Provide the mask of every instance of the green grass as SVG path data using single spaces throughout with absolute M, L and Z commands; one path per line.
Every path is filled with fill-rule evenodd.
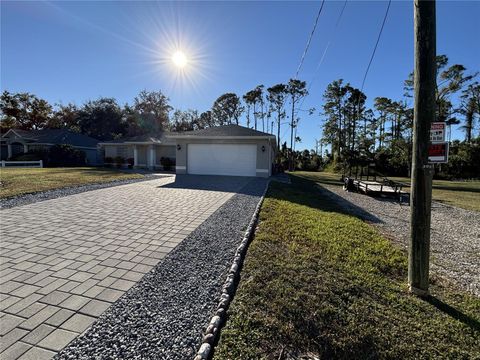
M 464 181 L 434 180 L 432 187 L 432 198 L 436 201 L 470 210 L 480 211 L 480 181 L 476 180 Z M 409 185 L 411 179 L 403 177 L 392 177 L 391 179 L 405 183 Z M 409 191 L 409 186 L 404 190 Z
M 116 180 L 124 180 L 144 177 L 140 174 L 123 172 L 113 169 L 83 167 L 81 168 L 9 168 L 0 170 L 0 198 L 4 198 L 43 191 L 85 184 L 110 182 Z
M 260 224 L 246 258 L 239 287 L 228 313 L 228 319 L 215 352 L 215 359 L 278 359 L 312 353 L 322 359 L 468 359 L 480 358 L 480 299 L 461 292 L 440 279 L 433 279 L 431 290 L 433 297 L 426 301 L 407 293 L 407 258 L 405 253 L 394 246 L 371 226 L 354 217 L 344 213 L 315 190 L 314 182 L 294 176 L 292 185 L 272 183 L 260 213 Z
M 438 180 L 434 180 L 432 188 L 432 196 L 435 201 L 470 210 L 480 211 L 480 181 L 460 181 Z M 341 174 L 325 172 L 295 172 L 294 174 L 303 178 L 322 184 L 337 185 L 339 186 L 343 185 L 340 181 Z M 410 188 L 410 178 L 402 177 L 389 177 L 389 179 L 401 182 L 407 185 L 404 189 L 405 191 L 409 192 Z

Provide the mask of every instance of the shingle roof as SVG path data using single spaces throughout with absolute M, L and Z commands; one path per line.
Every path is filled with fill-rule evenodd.
M 221 126 L 211 127 L 204 129 L 184 132 L 176 134 L 171 134 L 172 137 L 182 137 L 186 136 L 191 137 L 228 137 L 274 137 L 274 135 L 245 127 L 239 125 L 231 124 Z
M 73 146 L 90 147 L 96 147 L 99 141 L 98 140 L 83 134 L 72 132 L 66 129 L 53 129 L 31 130 L 25 130 L 13 129 L 13 131 L 24 139 L 30 142 L 38 143 L 57 144 L 69 144 Z M 4 138 L 6 134 L 3 136 Z
M 106 144 L 111 143 L 150 143 L 167 144 L 172 141 L 167 136 L 171 133 L 165 132 L 159 132 L 157 133 L 152 133 L 130 137 L 107 141 L 101 142 Z

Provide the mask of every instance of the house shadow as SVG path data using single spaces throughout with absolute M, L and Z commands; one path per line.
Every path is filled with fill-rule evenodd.
M 237 193 L 257 196 L 262 193 L 268 180 L 266 178 L 252 177 L 230 176 L 204 175 L 189 175 L 177 174 L 173 182 L 158 186 L 158 188 L 183 189 L 213 191 Z
M 453 318 L 461 322 L 469 327 L 475 331 L 480 332 L 480 322 L 474 318 L 462 312 L 434 296 L 431 295 L 424 298 L 424 300 L 439 310 Z

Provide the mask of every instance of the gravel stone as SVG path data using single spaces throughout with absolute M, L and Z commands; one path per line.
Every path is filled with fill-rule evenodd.
M 28 194 L 21 195 L 2 199 L 0 199 L 0 209 L 12 208 L 13 207 L 25 205 L 33 203 L 57 198 L 80 193 L 93 190 L 122 185 L 151 180 L 160 176 L 156 174 L 145 174 L 143 178 L 124 180 L 117 180 L 104 183 L 97 183 L 75 186 L 58 189 L 50 190 Z
M 57 355 L 56 359 L 122 358 L 127 359 L 193 359 L 201 344 L 204 332 L 217 309 L 218 300 L 234 255 L 267 184 L 267 179 L 256 178 L 251 181 L 196 229 L 170 253 L 149 273 L 106 311 L 84 334 L 73 341 Z
M 480 212 L 466 210 L 433 201 L 432 205 L 431 228 L 431 255 L 430 268 L 432 272 L 448 279 L 462 288 L 480 297 Z M 344 207 L 348 212 L 360 217 L 378 226 L 382 232 L 407 249 L 409 240 L 410 228 L 410 208 L 408 204 L 398 202 L 390 198 L 376 198 L 353 192 L 344 191 L 341 187 L 329 185 L 323 185 L 318 187 L 324 194 Z

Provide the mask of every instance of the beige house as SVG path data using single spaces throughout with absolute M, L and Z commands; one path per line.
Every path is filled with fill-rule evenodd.
M 175 162 L 176 174 L 217 175 L 270 177 L 272 172 L 276 148 L 276 139 L 273 135 L 237 125 L 226 125 L 199 130 L 179 133 L 162 133 L 155 136 L 150 135 L 127 139 L 101 143 L 105 150 L 105 157 L 113 158 L 120 156 L 126 159 L 133 159 L 134 167 L 162 168 L 161 158 L 168 158 Z
M 168 158 L 174 161 L 176 156 L 175 151 L 175 140 L 168 137 L 166 132 L 161 132 L 154 135 L 149 134 L 135 137 L 104 142 L 98 144 L 104 149 L 104 161 L 109 158 L 114 159 L 118 157 L 123 158 L 126 162 L 133 161 L 133 166 L 139 168 L 162 169 L 161 158 Z

